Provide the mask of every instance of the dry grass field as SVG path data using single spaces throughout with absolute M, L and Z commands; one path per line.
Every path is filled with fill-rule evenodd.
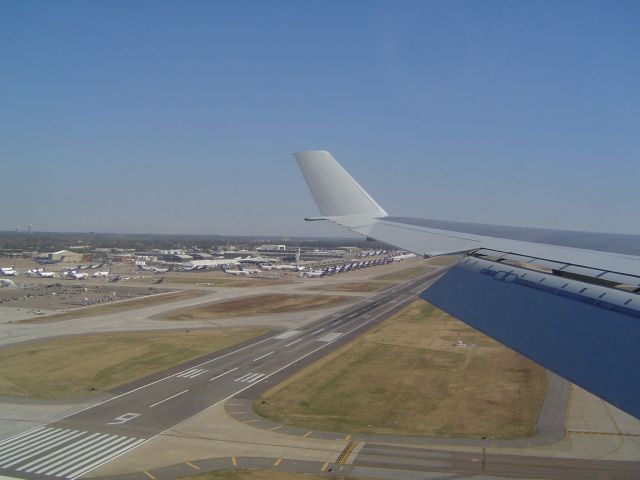
M 255 402 L 254 407 L 257 413 L 274 421 L 307 428 L 355 433 L 408 434 L 447 437 L 468 437 L 511 438 L 531 436 L 534 432 L 538 414 L 546 393 L 546 375 L 542 368 L 423 301 L 416 301 L 383 323 L 267 392 Z M 459 340 L 466 342 L 467 347 L 453 346 Z
M 239 329 L 156 332 L 133 332 L 67 337 L 0 349 L 0 395 L 20 396 L 37 398 L 58 399 L 78 398 L 100 391 L 106 391 L 115 387 L 209 353 L 225 348 L 264 333 L 268 329 Z
M 433 270 L 433 267 L 429 267 L 428 265 L 423 265 L 421 266 L 411 267 L 400 270 L 399 271 L 375 277 L 375 280 L 382 281 L 389 281 L 398 282 L 407 281 L 414 278 Z
M 330 307 L 353 299 L 347 296 L 323 295 L 266 294 L 252 296 L 247 296 L 224 301 L 191 307 L 168 314 L 165 318 L 171 320 L 198 320 L 280 313 L 300 311 L 311 309 Z
M 115 313 L 133 309 L 190 299 L 205 295 L 207 292 L 184 290 L 144 297 L 140 297 L 134 299 L 79 308 L 69 311 L 45 316 L 41 316 L 20 320 L 21 323 L 39 323 L 51 321 L 67 320 L 104 314 Z

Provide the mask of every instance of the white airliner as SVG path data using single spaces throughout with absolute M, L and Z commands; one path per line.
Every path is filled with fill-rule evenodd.
M 328 220 L 359 234 L 379 240 L 425 257 L 461 253 L 461 260 L 420 295 L 424 299 L 640 419 L 640 240 L 640 236 L 591 233 L 488 225 L 420 219 L 389 215 L 347 172 L 327 151 L 308 151 L 294 154 L 321 214 L 308 220 Z
M 0 274 L 4 276 L 16 276 L 17 274 L 16 270 L 15 272 L 13 265 L 12 267 L 0 267 Z

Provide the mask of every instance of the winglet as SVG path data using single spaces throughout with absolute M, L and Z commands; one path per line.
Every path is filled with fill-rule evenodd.
M 327 151 L 306 151 L 295 153 L 294 155 L 322 216 L 327 217 L 354 215 L 369 215 L 379 217 L 387 216 L 387 212 L 378 205 L 372 198 Z

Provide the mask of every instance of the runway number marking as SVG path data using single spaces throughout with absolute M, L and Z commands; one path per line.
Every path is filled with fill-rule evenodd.
M 113 419 L 114 421 L 108 423 L 108 425 L 116 425 L 123 424 L 140 416 L 142 415 L 139 413 L 126 413 L 122 415 Z

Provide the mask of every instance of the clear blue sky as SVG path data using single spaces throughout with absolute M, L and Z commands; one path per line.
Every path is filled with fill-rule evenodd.
M 0 1 L 0 172 L 2 195 L 0 229 L 11 230 L 32 223 L 37 230 L 116 232 L 333 235 L 341 231 L 319 223 L 307 224 L 301 218 L 318 213 L 290 154 L 295 150 L 329 149 L 388 212 L 427 218 L 640 234 L 640 1 L 456 1 L 316 1 L 183 1 Z

